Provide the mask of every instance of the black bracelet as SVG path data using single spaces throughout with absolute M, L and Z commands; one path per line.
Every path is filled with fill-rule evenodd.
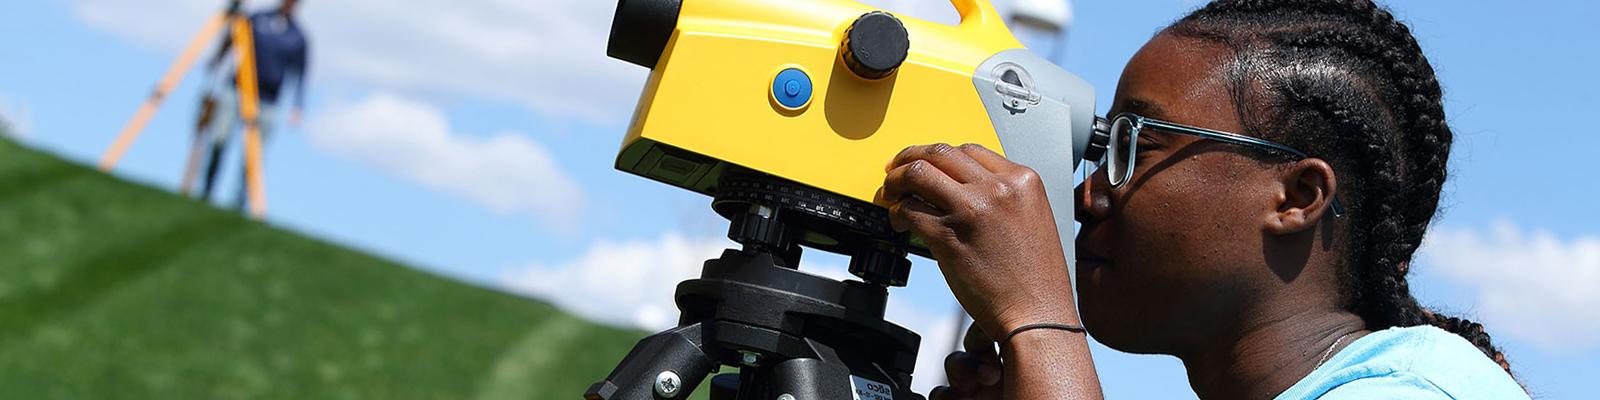
M 1036 323 L 1021 326 L 1011 331 L 1000 344 L 1003 348 L 1008 344 L 1013 337 L 1025 331 L 1036 329 L 1053 329 L 1079 333 L 1086 333 L 1086 328 L 1081 325 L 1053 323 Z

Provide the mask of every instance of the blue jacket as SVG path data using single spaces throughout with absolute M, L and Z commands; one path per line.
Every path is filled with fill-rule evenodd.
M 303 107 L 306 90 L 306 69 L 308 61 L 308 42 L 294 19 L 275 10 L 258 12 L 249 17 L 252 26 L 259 99 L 265 104 L 276 104 L 285 83 L 292 78 L 296 84 L 296 107 Z

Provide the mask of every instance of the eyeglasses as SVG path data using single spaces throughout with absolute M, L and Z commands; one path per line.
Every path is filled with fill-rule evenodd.
M 1309 158 L 1308 154 L 1284 145 L 1258 138 L 1148 118 L 1130 113 L 1122 113 L 1117 116 L 1107 128 L 1104 124 L 1096 124 L 1097 129 L 1110 129 L 1105 134 L 1109 136 L 1100 166 L 1106 168 L 1108 177 L 1112 187 L 1120 187 L 1131 179 L 1135 165 L 1137 142 L 1138 136 L 1144 128 L 1149 127 L 1164 131 L 1182 134 L 1239 145 L 1257 148 L 1294 157 L 1296 161 Z M 1331 205 L 1333 216 L 1338 217 L 1345 214 L 1336 194 Z

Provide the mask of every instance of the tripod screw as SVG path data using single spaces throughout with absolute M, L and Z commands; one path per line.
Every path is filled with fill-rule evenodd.
M 742 363 L 747 366 L 754 367 L 759 363 L 760 359 L 760 354 L 755 352 L 747 351 L 741 351 Z
M 667 398 L 675 397 L 682 388 L 682 382 L 680 377 L 672 371 L 662 371 L 656 378 L 654 386 L 654 390 L 656 394 L 662 397 Z

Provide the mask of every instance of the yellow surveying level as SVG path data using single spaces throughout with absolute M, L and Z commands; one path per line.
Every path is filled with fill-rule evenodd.
M 231 0 L 225 10 L 210 19 L 192 39 L 163 76 L 147 99 L 125 126 L 100 161 L 99 167 L 103 172 L 112 170 L 139 135 L 166 97 L 192 67 L 201 50 L 225 27 L 230 28 L 230 37 L 238 55 L 237 80 L 239 113 L 245 125 L 245 163 L 250 213 L 256 219 L 264 217 L 266 210 L 265 191 L 261 167 L 261 144 L 258 122 L 257 86 L 252 29 L 248 18 L 240 12 L 241 0 Z M 180 190 L 187 193 L 192 184 L 197 158 L 191 155 Z M 197 154 L 204 141 L 197 136 L 190 154 Z
M 849 0 L 773 1 L 687 0 L 680 2 L 623 1 L 613 28 L 611 55 L 653 69 L 617 161 L 618 168 L 708 194 L 718 162 L 730 163 L 869 202 L 883 182 L 883 164 L 907 145 L 934 143 L 976 143 L 1010 156 L 1014 149 L 1004 136 L 1050 135 L 1060 139 L 1054 158 L 1080 157 L 1094 119 L 1091 87 L 1047 62 L 1034 66 L 1024 61 L 1042 61 L 1022 48 L 988 0 L 955 0 L 961 23 L 954 26 L 888 14 Z M 1056 114 L 1062 119 L 1037 125 L 1053 132 L 1024 132 L 990 116 Z M 650 3 L 677 3 L 678 9 L 657 12 L 633 11 Z M 788 105 L 779 100 L 788 96 L 803 97 Z M 859 45 L 894 41 L 877 47 Z M 893 60 L 877 67 L 878 59 Z
M 884 164 L 907 146 L 933 143 L 978 144 L 1035 169 L 1042 177 L 1059 226 L 1072 226 L 1072 173 L 1081 158 L 1096 159 L 1104 145 L 1091 145 L 1095 125 L 1094 90 L 1088 83 L 1022 47 L 988 0 L 951 0 L 961 22 L 951 25 L 902 17 L 850 0 L 620 0 L 607 49 L 610 56 L 652 69 L 615 163 L 618 169 L 715 197 L 728 171 L 754 171 L 869 204 L 885 178 Z M 1070 232 L 1062 231 L 1062 243 L 1070 243 Z M 925 251 L 914 239 L 914 251 Z
M 920 336 L 883 319 L 888 288 L 908 285 L 909 252 L 928 253 L 915 239 L 889 228 L 887 210 L 870 202 L 885 179 L 885 164 L 908 145 L 978 143 L 1038 172 L 1064 243 L 1071 243 L 1073 172 L 1081 159 L 1098 159 L 1108 140 L 1095 116 L 1092 86 L 1022 47 L 987 0 L 950 0 L 960 15 L 960 24 L 948 25 L 902 17 L 849 0 L 619 0 L 606 54 L 652 70 L 615 163 L 617 169 L 711 196 L 713 210 L 730 221 L 728 238 L 741 245 L 705 262 L 699 278 L 679 283 L 674 298 L 680 312 L 679 326 L 644 338 L 607 377 L 585 391 L 586 400 L 683 399 L 722 365 L 740 369 L 710 378 L 710 399 L 922 399 L 909 389 Z M 837 280 L 799 272 L 802 247 L 849 256 L 852 280 Z

